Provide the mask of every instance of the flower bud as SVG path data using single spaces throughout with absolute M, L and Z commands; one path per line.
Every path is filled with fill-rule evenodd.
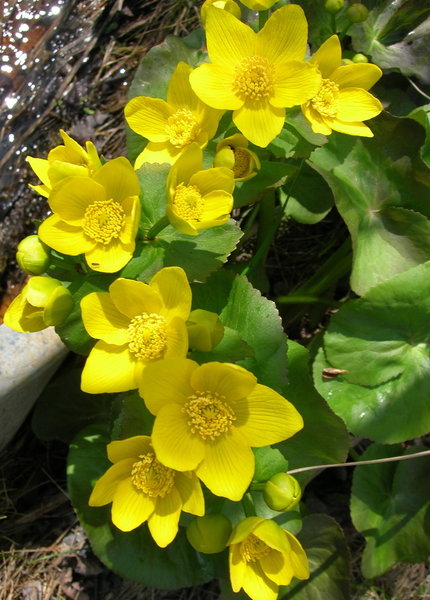
M 279 511 L 289 511 L 297 505 L 301 497 L 301 490 L 298 481 L 292 476 L 287 473 L 280 472 L 271 477 L 266 483 L 263 489 L 263 494 L 265 502 L 272 510 Z
M 216 313 L 200 309 L 196 309 L 190 313 L 189 319 L 187 325 L 189 340 L 189 347 L 194 350 L 206 352 L 211 350 L 220 342 L 224 335 L 224 327 Z
M 201 8 L 200 15 L 201 21 L 203 26 L 205 26 L 208 11 L 209 7 L 214 7 L 225 10 L 233 14 L 236 18 L 241 19 L 241 10 L 238 4 L 233 0 L 205 0 Z
M 367 63 L 368 61 L 368 57 L 365 55 L 361 53 L 356 53 L 352 58 L 352 62 L 355 63 Z
M 189 542 L 194 549 L 205 554 L 212 554 L 220 552 L 225 548 L 228 540 L 232 531 L 232 526 L 230 520 L 222 514 L 211 514 L 200 517 L 196 517 L 188 526 L 186 530 L 186 535 Z
M 54 326 L 58 325 L 68 316 L 72 309 L 73 305 L 73 301 L 71 293 L 58 280 L 48 277 L 35 276 L 31 278 L 21 292 L 11 303 L 4 316 L 4 323 L 10 328 L 20 332 L 32 332 L 39 331 L 53 325 Z
M 241 134 L 235 134 L 222 140 L 217 144 L 217 151 L 214 160 L 214 167 L 227 167 L 233 171 L 234 181 L 244 181 L 253 177 L 257 174 L 256 172 L 261 166 L 258 156 L 252 151 L 248 149 L 248 140 Z
M 49 266 L 50 262 L 50 249 L 41 241 L 37 235 L 30 235 L 25 238 L 19 243 L 17 248 L 16 259 L 21 269 L 25 272 L 32 275 L 39 275 L 45 272 Z
M 324 7 L 326 11 L 332 14 L 334 14 L 340 11 L 344 6 L 344 0 L 326 0 Z
M 352 3 L 348 8 L 346 12 L 347 18 L 353 23 L 359 23 L 363 22 L 367 19 L 368 15 L 368 10 L 364 4 L 358 3 Z

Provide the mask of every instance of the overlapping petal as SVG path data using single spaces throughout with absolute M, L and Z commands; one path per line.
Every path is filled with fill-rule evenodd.
M 129 323 L 129 319 L 119 312 L 112 301 L 108 292 L 95 292 L 84 296 L 81 301 L 82 317 L 84 325 L 88 333 L 93 337 L 104 341 L 109 344 L 120 345 L 126 344 L 128 340 L 127 333 L 127 328 Z
M 126 198 L 130 196 L 138 196 L 140 192 L 140 186 L 137 176 L 128 160 L 124 157 L 119 157 L 105 163 L 93 176 L 94 181 L 99 182 L 105 189 L 106 197 L 120 203 Z
M 347 88 L 351 87 L 356 88 L 361 88 L 368 91 L 382 76 L 382 71 L 378 66 L 370 63 L 357 63 L 359 64 L 344 65 L 340 66 L 333 71 L 329 78 L 341 88 Z
M 157 415 L 161 408 L 168 402 L 174 402 L 179 405 L 183 405 L 187 398 L 192 395 L 194 391 L 190 382 L 191 375 L 198 367 L 197 363 L 191 360 L 178 358 L 166 360 L 154 363 L 148 366 L 142 376 L 139 387 L 139 393 L 143 398 L 148 409 L 152 414 Z
M 229 403 L 235 403 L 235 412 L 236 410 L 236 403 L 240 400 L 246 398 L 255 388 L 257 381 L 254 375 L 240 366 L 228 363 L 215 362 L 211 362 L 202 365 L 192 372 L 191 377 L 191 384 L 194 390 L 209 390 L 213 393 L 218 394 L 226 398 Z
M 240 60 L 247 56 L 252 56 L 255 52 L 255 42 L 256 36 L 252 29 L 228 12 L 214 8 L 209 8 L 206 23 L 206 34 L 208 53 L 213 63 L 221 65 L 228 68 L 233 69 Z
M 108 503 L 112 502 L 119 482 L 123 481 L 129 477 L 135 458 L 124 458 L 111 466 L 97 481 L 88 502 L 90 506 L 103 506 Z
M 117 527 L 123 531 L 131 531 L 143 523 L 153 512 L 155 508 L 155 503 L 154 499 L 141 493 L 134 487 L 130 478 L 127 478 L 117 484 L 116 490 L 114 495 L 112 507 L 112 521 Z
M 223 110 L 234 110 L 240 108 L 244 102 L 233 90 L 233 85 L 235 77 L 235 72 L 233 68 L 229 66 L 225 67 L 217 64 L 206 64 L 206 63 L 196 68 L 190 75 L 190 82 L 193 89 L 202 101 L 206 103 L 213 108 Z
M 86 361 L 85 365 L 82 372 L 81 386 L 82 390 L 88 393 L 115 392 L 126 391 L 137 388 L 137 383 L 135 373 L 136 362 L 132 357 L 127 346 L 116 346 L 99 341 L 92 350 Z
M 164 497 L 157 498 L 154 512 L 148 517 L 148 526 L 152 536 L 157 545 L 164 548 L 173 541 L 177 534 L 182 506 L 180 494 L 174 487 L 169 494 Z
M 283 64 L 279 69 L 279 74 L 276 79 L 276 83 L 272 97 L 270 99 L 270 104 L 277 108 L 297 106 L 301 104 L 316 94 L 320 86 L 321 78 L 316 68 L 312 64 L 296 61 Z
M 168 135 L 166 129 L 166 121 L 174 112 L 173 108 L 164 100 L 157 98 L 138 96 L 129 101 L 125 108 L 125 116 L 130 127 L 137 133 L 154 142 L 164 142 L 168 140 Z
M 306 17 L 301 7 L 295 4 L 289 4 L 277 10 L 272 14 L 264 26 L 256 36 L 256 54 L 266 57 L 272 63 L 276 65 L 283 62 L 293 60 L 302 61 L 306 53 L 307 33 L 308 29 Z
M 115 440 L 109 443 L 107 447 L 107 454 L 110 461 L 114 463 L 132 457 L 136 457 L 147 452 L 151 449 L 150 436 L 138 435 L 130 438 L 119 440 Z
M 162 306 L 159 313 L 168 318 L 175 316 L 180 316 L 183 320 L 187 319 L 191 310 L 191 290 L 185 273 L 183 269 L 178 267 L 165 267 L 154 275 L 149 285 L 153 289 L 157 292 L 162 299 Z
M 326 79 L 330 77 L 334 70 L 338 68 L 341 64 L 342 54 L 341 44 L 337 35 L 333 35 L 326 40 L 314 54 L 310 60 L 310 62 L 317 65 L 321 73 L 322 77 Z
M 109 286 L 109 293 L 113 303 L 119 312 L 131 319 L 137 315 L 144 313 L 160 313 L 162 306 L 162 301 L 157 291 L 147 284 L 143 282 L 122 278 L 118 278 Z
M 82 253 L 90 252 L 94 247 L 95 243 L 86 237 L 80 227 L 68 224 L 55 214 L 53 214 L 43 221 L 39 227 L 38 232 L 39 238 L 47 245 L 57 251 L 72 256 L 76 256 Z

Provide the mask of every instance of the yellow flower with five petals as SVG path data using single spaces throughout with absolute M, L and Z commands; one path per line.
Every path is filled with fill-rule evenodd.
M 302 106 L 302 111 L 315 133 L 327 135 L 331 134 L 332 130 L 347 134 L 368 137 L 374 137 L 371 129 L 361 121 L 376 117 L 383 109 L 379 100 L 367 91 L 382 77 L 382 71 L 378 66 L 370 63 L 362 63 L 342 65 L 342 51 L 338 37 L 334 35 L 327 39 L 313 56 L 310 62 L 318 66 L 323 78 L 317 94 Z
M 38 234 L 41 240 L 55 251 L 74 256 L 84 253 L 87 264 L 95 271 L 112 273 L 121 269 L 132 257 L 135 247 L 135 239 L 140 218 L 139 184 L 136 173 L 127 159 L 120 157 L 106 163 L 91 177 L 74 176 L 63 179 L 54 187 L 49 196 L 48 202 L 54 214 L 48 217 L 39 227 Z
M 122 278 L 117 279 L 109 286 L 109 292 L 92 292 L 81 299 L 82 318 L 85 328 L 91 336 L 99 340 L 89 354 L 82 373 L 81 387 L 83 391 L 90 393 L 118 392 L 136 389 L 143 369 L 151 362 L 172 357 L 185 357 L 188 350 L 188 338 L 186 324 L 191 308 L 191 290 L 184 271 L 179 267 L 166 267 L 157 272 L 149 283 Z
M 239 523 L 233 531 L 227 544 L 230 548 L 229 557 L 230 577 L 233 591 L 238 593 L 241 588 L 254 600 L 276 600 L 278 596 L 279 585 L 288 585 L 294 577 L 304 580 L 309 578 L 309 569 L 308 560 L 300 543 L 293 534 L 283 529 L 273 520 L 256 517 L 248 517 Z
M 60 129 L 60 134 L 64 143 L 52 149 L 48 154 L 47 159 L 43 159 L 27 156 L 27 160 L 33 170 L 42 182 L 42 185 L 31 185 L 29 186 L 43 196 L 48 197 L 51 190 L 54 185 L 66 177 L 73 176 L 90 176 L 96 172 L 102 165 L 96 149 L 94 145 L 91 141 L 86 141 L 86 149 L 83 148 L 64 131 Z
M 195 470 L 197 475 L 214 494 L 236 501 L 241 499 L 253 477 L 255 462 L 251 447 L 259 447 L 277 443 L 293 435 L 303 427 L 303 420 L 293 405 L 269 387 L 258 384 L 254 375 L 243 368 L 234 364 L 214 362 L 206 363 L 200 366 L 194 361 L 186 359 L 170 359 L 151 364 L 143 371 L 139 388 L 139 392 L 150 412 L 156 416 L 152 434 L 152 442 L 158 458 L 165 465 L 180 471 Z
M 190 75 L 191 86 L 201 100 L 214 108 L 233 111 L 233 122 L 249 141 L 261 147 L 267 146 L 281 131 L 285 120 L 285 108 L 300 105 L 316 94 L 320 84 L 321 76 L 315 66 L 303 61 L 306 52 L 307 36 L 307 22 L 303 11 L 298 5 L 287 5 L 274 12 L 261 30 L 257 33 L 226 11 L 209 7 L 206 25 L 207 48 L 211 63 L 199 65 Z
M 128 102 L 125 108 L 125 118 L 131 129 L 150 141 L 134 162 L 137 170 L 144 162 L 155 163 L 168 163 L 173 164 L 183 151 L 193 142 L 198 144 L 200 148 L 205 148 L 208 142 L 215 134 L 222 112 L 209 107 L 198 98 L 191 88 L 189 81 L 189 75 L 192 70 L 190 66 L 183 62 L 179 62 L 173 74 L 168 87 L 167 101 L 162 99 L 142 96 L 135 97 Z
M 112 523 L 123 531 L 130 531 L 147 521 L 150 533 L 158 546 L 164 547 L 173 541 L 178 531 L 178 522 L 182 510 L 201 517 L 204 513 L 204 499 L 199 480 L 193 472 L 178 472 L 163 465 L 158 461 L 151 444 L 151 438 L 147 436 L 136 436 L 131 438 L 111 442 L 107 447 L 108 458 L 113 464 L 96 483 L 89 500 L 89 506 L 103 506 L 112 502 Z

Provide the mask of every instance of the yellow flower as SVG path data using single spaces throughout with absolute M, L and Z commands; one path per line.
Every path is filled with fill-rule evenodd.
M 362 121 L 372 118 L 379 114 L 383 109 L 381 102 L 367 91 L 377 82 L 382 75 L 381 69 L 376 65 L 369 63 L 352 64 L 342 65 L 341 46 L 337 36 L 333 35 L 319 48 L 310 61 L 318 67 L 323 78 L 319 89 L 313 98 L 302 105 L 302 112 L 310 124 L 314 132 L 329 135 L 334 130 L 345 134 L 369 137 L 373 137 L 372 131 Z
M 260 160 L 254 152 L 248 149 L 248 140 L 241 134 L 235 134 L 220 141 L 217 145 L 217 151 L 214 160 L 214 167 L 224 166 L 231 169 L 233 173 L 235 181 L 244 181 L 253 177 L 258 173 L 255 171 L 261 168 Z
M 217 314 L 212 312 L 201 309 L 196 309 L 191 312 L 187 323 L 187 327 L 189 340 L 189 347 L 194 350 L 205 352 L 211 351 L 224 338 L 224 327 Z
M 123 531 L 131 531 L 147 520 L 150 533 L 158 546 L 164 547 L 173 541 L 178 531 L 178 522 L 182 510 L 201 517 L 204 513 L 204 499 L 199 481 L 193 472 L 178 472 L 163 465 L 157 460 L 151 444 L 151 438 L 147 436 L 136 436 L 128 439 L 111 442 L 107 447 L 108 458 L 113 464 L 96 483 L 89 500 L 89 506 L 102 506 L 112 502 L 112 523 Z
M 148 408 L 156 417 L 152 434 L 153 446 L 160 461 L 167 466 L 182 471 L 195 470 L 198 476 L 213 493 L 236 501 L 240 500 L 250 483 L 254 473 L 254 457 L 251 447 L 260 447 L 279 442 L 295 434 L 304 425 L 301 416 L 287 400 L 268 387 L 258 384 L 255 376 L 243 368 L 233 364 L 213 362 L 199 366 L 196 362 L 186 359 L 172 359 L 157 362 L 147 367 L 142 374 L 139 392 Z
M 309 578 L 309 569 L 307 557 L 301 545 L 294 535 L 280 527 L 275 521 L 257 517 L 249 517 L 240 522 L 233 531 L 228 542 L 230 549 L 229 555 L 230 575 L 233 591 L 237 592 L 242 588 L 254 600 L 277 600 L 279 585 L 288 585 L 294 577 L 304 580 Z
M 197 144 L 191 144 L 171 169 L 167 179 L 167 216 L 171 224 L 182 233 L 189 235 L 198 235 L 199 230 L 221 225 L 227 222 L 229 218 L 229 214 L 233 207 L 233 197 L 234 181 L 232 172 L 229 168 L 220 167 L 203 170 L 203 156 L 202 151 Z
M 86 261 L 91 268 L 96 271 L 111 273 L 118 271 L 131 259 L 135 248 L 135 239 L 139 222 L 140 210 L 139 194 L 140 188 L 136 174 L 127 159 L 120 157 L 106 163 L 91 177 L 74 176 L 63 179 L 52 190 L 49 197 L 49 205 L 54 214 L 46 219 L 39 228 L 38 235 L 43 242 L 58 252 L 74 256 L 84 253 Z
M 200 10 L 200 14 L 202 25 L 205 26 L 208 11 L 209 7 L 215 7 L 229 12 L 239 19 L 241 18 L 241 10 L 238 4 L 233 0 L 205 0 Z
M 30 278 L 27 284 L 22 290 L 20 294 L 11 302 L 4 316 L 4 324 L 15 331 L 22 332 L 34 332 L 42 330 L 50 326 L 57 326 L 66 318 L 72 309 L 73 305 L 73 300 L 70 291 L 63 286 L 59 280 L 48 277 L 37 276 Z
M 29 186 L 42 195 L 48 197 L 51 190 L 54 185 L 66 177 L 73 176 L 90 176 L 101 167 L 101 162 L 93 142 L 87 141 L 85 150 L 63 130 L 60 130 L 60 134 L 64 143 L 52 149 L 49 153 L 47 159 L 42 159 L 28 156 L 27 160 L 33 170 L 42 182 L 42 185 Z
M 89 393 L 118 392 L 137 388 L 142 370 L 151 362 L 170 357 L 185 357 L 188 349 L 188 340 L 186 324 L 191 308 L 191 290 L 184 271 L 179 267 L 169 267 L 162 269 L 155 274 L 149 284 L 123 278 L 116 279 L 109 287 L 109 292 L 95 292 L 87 295 L 81 301 L 82 318 L 85 328 L 91 336 L 99 340 L 89 354 L 82 373 L 82 390 Z
M 268 20 L 262 30 L 257 33 L 226 11 L 213 8 L 208 10 L 206 30 L 208 53 L 212 63 L 199 66 L 190 75 L 191 86 L 200 99 L 214 108 L 233 111 L 233 121 L 246 138 L 256 145 L 264 147 L 280 133 L 285 119 L 285 108 L 300 105 L 316 94 L 322 78 L 315 66 L 304 62 L 307 40 L 307 23 L 302 9 L 296 5 L 287 5 L 274 12 Z
M 170 81 L 167 94 L 167 102 L 163 99 L 142 96 L 136 97 L 129 101 L 125 108 L 125 118 L 131 129 L 149 140 L 148 144 L 137 158 L 134 166 L 136 170 L 144 163 L 168 163 L 173 164 L 186 147 L 195 142 L 202 148 L 206 147 L 207 143 L 215 134 L 222 112 L 208 107 L 196 95 L 192 90 L 189 82 L 190 66 L 183 62 L 179 62 Z
M 273 6 L 278 0 L 241 0 L 242 4 L 244 4 L 249 9 L 258 11 L 267 10 Z

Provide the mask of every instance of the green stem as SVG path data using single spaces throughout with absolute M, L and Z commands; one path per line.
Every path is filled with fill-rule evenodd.
M 331 23 L 332 33 L 334 34 L 338 33 L 337 32 L 336 16 L 333 12 L 331 15 Z
M 259 30 L 261 30 L 264 26 L 268 19 L 269 14 L 267 10 L 263 11 L 259 11 Z
M 246 493 L 242 499 L 242 504 L 246 517 L 249 517 L 256 516 L 256 512 L 254 504 L 250 493 Z
M 145 239 L 149 239 L 150 240 L 155 238 L 161 231 L 167 227 L 170 223 L 167 216 L 164 216 L 156 223 L 152 226 L 148 232 L 146 232 Z
M 300 295 L 292 294 L 285 296 L 281 296 L 275 299 L 277 304 L 324 304 L 335 307 L 340 308 L 342 305 L 342 303 L 330 298 L 321 297 L 309 295 Z
M 349 454 L 355 461 L 360 461 L 361 457 L 360 455 L 355 449 L 351 448 L 350 447 Z
M 253 491 L 263 491 L 264 488 L 266 484 L 263 482 L 255 482 L 251 484 L 250 489 Z

